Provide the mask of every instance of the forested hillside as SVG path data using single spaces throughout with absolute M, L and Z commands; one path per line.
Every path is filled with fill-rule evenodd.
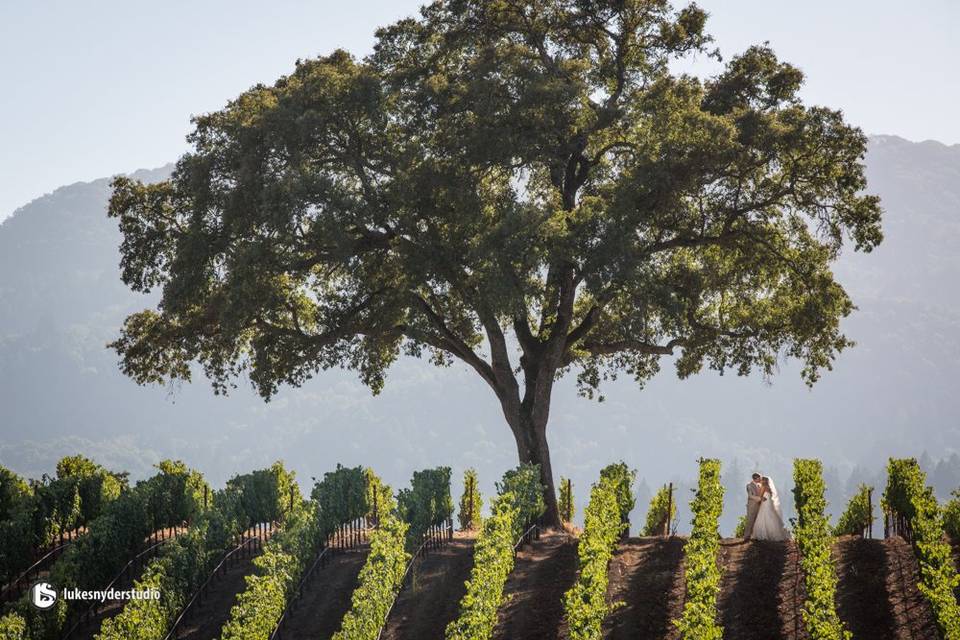
M 180 389 L 139 388 L 116 371 L 116 355 L 105 348 L 125 315 L 152 302 L 128 291 L 119 279 L 116 223 L 105 216 L 109 179 L 66 186 L 21 208 L 0 225 L 0 420 L 0 463 L 37 476 L 63 454 L 81 451 L 142 478 L 161 457 L 177 457 L 204 468 L 214 482 L 223 481 L 234 468 L 258 466 L 283 456 L 294 469 L 362 461 L 382 469 L 387 481 L 398 482 L 407 470 L 445 459 L 456 468 L 475 466 L 486 479 L 515 460 L 515 448 L 494 401 L 478 379 L 459 369 L 439 370 L 425 363 L 402 361 L 390 372 L 384 394 L 375 398 L 347 373 L 326 371 L 301 390 L 284 390 L 267 406 L 244 387 L 227 399 L 215 397 L 203 379 Z M 844 323 L 847 332 L 859 345 L 841 355 L 835 369 L 810 391 L 789 365 L 772 381 L 705 375 L 678 382 L 669 366 L 642 391 L 626 380 L 609 385 L 604 404 L 577 398 L 570 382 L 557 388 L 550 426 L 555 469 L 587 487 L 594 469 L 614 453 L 630 460 L 650 478 L 693 481 L 685 472 L 692 450 L 739 462 L 742 472 L 760 466 L 789 485 L 789 459 L 814 454 L 846 475 L 857 463 L 873 474 L 891 454 L 949 456 L 960 441 L 960 399 L 954 391 L 960 371 L 960 212 L 960 147 L 874 136 L 867 161 L 871 190 L 883 198 L 885 241 L 872 255 L 844 255 L 836 270 L 860 309 Z M 146 180 L 162 179 L 170 167 L 136 174 Z M 338 436 L 349 428 L 349 443 Z M 736 487 L 740 478 L 724 478 Z

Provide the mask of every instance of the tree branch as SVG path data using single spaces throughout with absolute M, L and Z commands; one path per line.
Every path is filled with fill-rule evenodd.
M 518 384 L 511 365 L 505 337 L 502 328 L 494 315 L 487 310 L 481 301 L 478 315 L 484 328 L 491 351 L 491 360 L 492 370 L 503 393 L 509 393 L 512 398 L 518 394 Z
M 500 397 L 504 389 L 499 385 L 498 380 L 493 368 L 447 326 L 444 320 L 423 297 L 415 294 L 413 299 L 430 323 L 439 333 L 438 340 L 423 340 L 424 342 L 454 355 L 475 369 Z M 416 330 L 406 326 L 404 334 L 413 337 L 409 332 Z M 418 332 L 418 335 L 427 337 L 431 334 Z
M 443 337 L 405 324 L 401 324 L 394 327 L 399 334 L 411 340 L 428 345 L 439 350 L 453 355 L 473 368 L 494 391 L 499 394 L 499 388 L 492 370 L 487 363 L 473 352 L 465 353 Z
M 675 347 L 686 345 L 686 339 L 680 338 L 674 338 L 665 345 L 659 345 L 633 340 L 622 340 L 604 343 L 583 342 L 583 348 L 591 354 L 596 356 L 609 355 L 624 351 L 630 351 L 652 355 L 673 355 Z
M 514 332 L 521 347 L 523 353 L 523 357 L 529 360 L 535 358 L 539 349 L 539 342 L 532 332 L 529 325 L 528 319 L 524 316 L 514 316 L 513 321 Z
M 601 306 L 595 304 L 588 310 L 580 324 L 576 327 L 567 335 L 565 349 L 566 350 L 570 349 L 574 344 L 586 336 L 595 324 L 600 314 Z

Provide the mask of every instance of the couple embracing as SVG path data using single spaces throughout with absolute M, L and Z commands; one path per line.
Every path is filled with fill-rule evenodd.
M 785 541 L 790 539 L 790 535 L 784 525 L 778 492 L 772 480 L 758 473 L 753 473 L 751 482 L 747 486 L 747 508 L 746 525 L 744 535 L 744 540 L 762 540 Z

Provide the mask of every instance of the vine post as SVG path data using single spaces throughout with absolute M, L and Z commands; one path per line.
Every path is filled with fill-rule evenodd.
M 668 486 L 668 499 L 666 515 L 664 526 L 664 536 L 669 537 L 671 533 L 671 518 L 673 510 L 673 484 L 671 481 Z
M 469 505 L 468 509 L 469 517 L 469 521 L 472 523 L 474 520 L 474 495 L 475 485 L 473 476 L 468 476 L 467 480 L 468 482 Z

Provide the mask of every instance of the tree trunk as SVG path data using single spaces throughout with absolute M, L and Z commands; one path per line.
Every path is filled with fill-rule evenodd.
M 524 375 L 522 396 L 516 376 L 509 365 L 501 339 L 499 367 L 495 368 L 495 382 L 491 384 L 500 401 L 503 413 L 515 437 L 520 463 L 539 464 L 540 480 L 544 488 L 545 511 L 541 519 L 541 525 L 554 529 L 563 529 L 559 511 L 546 435 L 553 385 L 563 358 L 574 299 L 575 287 L 572 268 L 567 268 L 564 275 L 549 276 L 548 280 L 560 283 L 560 304 L 557 310 L 557 320 L 552 324 L 551 337 L 544 343 L 531 336 L 525 318 L 516 321 L 519 338 L 524 345 L 520 365 Z
M 518 428 L 514 429 L 514 433 L 517 444 L 520 463 L 538 464 L 540 471 L 540 480 L 544 488 L 544 500 L 546 507 L 541 523 L 546 527 L 554 529 L 563 529 L 560 516 L 546 435 L 546 424 L 537 424 L 528 416 L 524 416 Z

